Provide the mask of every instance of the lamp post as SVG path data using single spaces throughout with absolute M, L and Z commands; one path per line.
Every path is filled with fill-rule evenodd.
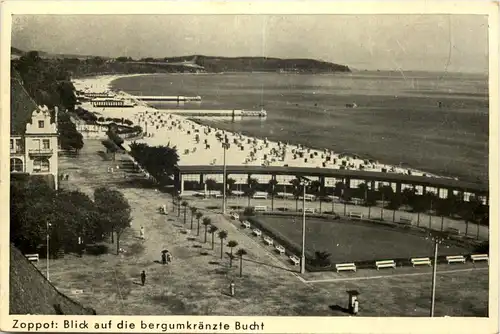
M 47 263 L 46 272 L 47 270 L 46 276 L 48 281 L 50 281 L 49 270 L 49 262 L 50 250 L 49 246 L 50 234 L 50 230 L 51 224 L 50 224 L 47 219 L 46 231 L 47 229 L 47 235 L 46 239 L 47 243 L 46 247 L 47 249 L 47 253 L 46 257 L 47 259 Z
M 223 213 L 225 216 L 226 212 L 226 150 L 229 149 L 230 145 L 228 142 L 224 142 L 223 144 L 222 142 L 223 152 L 224 152 L 223 155 Z
M 433 232 L 435 233 L 431 233 L 431 238 L 434 242 L 434 259 L 433 266 L 432 281 L 431 302 L 430 317 L 434 317 L 435 303 L 435 297 L 437 269 L 438 246 L 443 240 L 445 238 L 445 234 L 443 233 Z
M 305 249 L 306 227 L 306 213 L 305 209 L 306 195 L 306 187 L 310 182 L 310 180 L 304 177 L 299 176 L 298 179 L 302 180 L 303 188 L 303 205 L 302 212 L 303 210 L 302 225 L 302 247 L 301 260 L 301 264 L 300 273 L 303 274 L 305 273 Z

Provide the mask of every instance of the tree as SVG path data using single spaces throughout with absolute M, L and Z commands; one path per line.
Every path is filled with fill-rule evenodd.
M 200 220 L 203 216 L 203 215 L 200 211 L 196 212 L 197 226 L 197 236 L 199 236 L 200 228 Z
M 274 199 L 278 192 L 277 189 L 278 181 L 275 179 L 273 178 L 269 181 L 268 186 L 268 193 L 271 197 L 271 210 L 274 211 Z
M 227 186 L 227 193 L 228 195 L 232 195 L 233 187 L 236 182 L 236 180 L 232 178 L 228 178 L 226 182 Z
M 182 201 L 182 203 L 181 204 L 184 210 L 184 224 L 186 224 L 186 215 L 187 211 L 188 203 L 187 201 Z
M 298 211 L 298 202 L 299 198 L 302 194 L 303 190 L 302 192 L 301 182 L 300 179 L 296 178 L 294 179 L 293 179 L 289 182 L 292 184 L 293 194 L 294 197 L 296 202 L 296 210 L 294 211 Z
M 209 192 L 209 198 L 211 195 L 211 191 L 216 189 L 217 182 L 213 179 L 210 178 L 205 181 L 207 188 Z
M 194 216 L 195 216 L 197 212 L 197 208 L 193 207 L 190 207 L 191 215 L 191 221 L 190 228 L 192 231 L 193 227 L 193 222 Z
M 230 249 L 230 268 L 232 267 L 233 253 L 233 248 L 237 246 L 238 246 L 238 242 L 233 240 L 229 241 L 227 245 Z
M 109 225 L 111 233 L 115 232 L 117 241 L 117 254 L 119 254 L 119 245 L 120 237 L 126 228 L 130 227 L 131 217 L 131 209 L 128 202 L 121 192 L 103 187 L 94 190 L 94 196 L 95 202 L 102 217 Z
M 250 208 L 250 201 L 257 191 L 258 184 L 259 184 L 257 179 L 253 178 L 250 178 L 248 181 L 247 186 L 247 190 L 246 188 L 245 194 L 248 198 L 248 205 Z
M 243 256 L 247 254 L 246 250 L 244 249 L 237 249 L 239 250 L 235 253 L 239 256 L 240 260 L 240 277 L 242 277 L 242 272 L 243 260 Z
M 162 184 L 167 184 L 172 182 L 172 176 L 174 175 L 176 166 L 178 164 L 179 158 L 176 147 L 170 147 L 170 142 L 165 146 L 159 146 L 151 147 L 146 144 L 133 142 L 130 146 L 130 155 L 158 181 Z
M 330 259 L 331 254 L 327 252 L 316 251 L 315 253 L 315 257 L 314 261 L 316 265 L 322 267 L 326 267 L 330 265 L 331 263 Z
M 218 236 L 221 241 L 221 260 L 223 257 L 223 243 L 224 239 L 226 239 L 228 235 L 228 232 L 226 231 L 220 231 L 218 234 Z
M 102 141 L 101 142 L 106 149 L 106 151 L 109 155 L 110 152 L 112 155 L 112 160 L 115 161 L 116 155 L 116 154 L 120 149 L 114 142 L 108 139 Z
M 317 198 L 319 198 L 319 211 L 321 214 L 322 210 L 322 204 L 323 188 L 320 181 L 314 180 L 313 182 L 312 180 L 310 187 L 312 191 L 312 194 Z
M 205 227 L 204 242 L 205 244 L 207 241 L 207 230 L 209 225 L 211 225 L 211 219 L 207 217 L 206 217 L 202 219 L 204 220 L 203 221 L 202 223 L 204 226 Z
M 211 247 L 212 251 L 214 249 L 215 237 L 215 233 L 216 233 L 218 229 L 215 225 L 211 225 L 209 229 L 209 233 L 211 233 L 212 237 L 212 249 Z

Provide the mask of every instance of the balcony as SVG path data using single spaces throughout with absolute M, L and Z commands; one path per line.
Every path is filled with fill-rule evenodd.
M 52 156 L 53 152 L 53 149 L 49 148 L 50 149 L 30 149 L 28 150 L 28 154 L 33 157 L 48 157 Z
M 22 154 L 24 153 L 24 149 L 20 147 L 16 147 L 18 148 L 11 148 L 10 151 L 10 155 L 17 155 Z

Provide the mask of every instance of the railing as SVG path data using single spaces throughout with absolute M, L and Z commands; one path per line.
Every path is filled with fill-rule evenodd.
M 48 156 L 53 154 L 53 149 L 49 148 L 50 149 L 29 149 L 28 152 L 31 155 L 44 156 Z
M 19 154 L 24 153 L 24 149 L 20 147 L 16 148 L 10 149 L 10 154 Z

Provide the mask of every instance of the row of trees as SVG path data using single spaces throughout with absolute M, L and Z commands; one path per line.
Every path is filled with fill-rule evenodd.
M 315 195 L 319 202 L 321 211 L 322 202 L 332 200 L 327 196 L 332 195 L 341 198 L 345 205 L 354 198 L 362 199 L 364 205 L 368 207 L 375 206 L 381 202 L 382 207 L 395 211 L 404 206 L 408 207 L 411 211 L 418 214 L 418 221 L 420 213 L 431 212 L 444 217 L 452 217 L 457 216 L 467 221 L 475 222 L 488 225 L 488 207 L 481 202 L 479 198 L 471 196 L 467 202 L 452 193 L 446 198 L 442 198 L 431 192 L 427 192 L 423 195 L 418 195 L 414 188 L 406 188 L 399 193 L 395 192 L 392 187 L 386 185 L 374 191 L 365 183 L 359 184 L 357 188 L 347 188 L 343 182 L 337 182 L 333 190 L 329 194 L 319 181 L 312 181 L 306 189 L 306 193 Z M 299 179 L 291 179 L 289 187 L 283 186 L 279 189 L 277 180 L 271 179 L 267 184 L 261 185 L 256 178 L 249 178 L 244 190 L 244 196 L 248 198 L 248 207 L 252 198 L 258 190 L 266 190 L 271 198 L 271 206 L 274 210 L 274 199 L 279 191 L 290 190 L 296 202 L 296 212 L 299 208 L 298 205 L 299 199 L 303 194 L 303 187 Z M 214 190 L 223 191 L 222 186 L 212 179 L 205 180 L 209 193 Z M 235 179 L 227 178 L 227 194 L 231 195 L 234 190 Z
M 125 229 L 130 226 L 131 218 L 131 211 L 129 203 L 119 191 L 106 188 L 99 188 L 94 191 L 94 199 L 79 191 L 54 190 L 45 182 L 34 179 L 27 181 L 11 181 L 10 222 L 10 232 L 11 242 L 22 251 L 26 253 L 35 252 L 44 247 L 48 236 L 50 240 L 50 254 L 55 256 L 62 251 L 79 251 L 88 244 L 93 244 L 104 241 L 107 235 L 111 235 L 112 240 L 116 236 L 118 252 L 120 237 Z M 80 238 L 81 244 L 77 243 Z
M 179 161 L 179 157 L 176 146 L 171 147 L 169 142 L 166 146 L 150 146 L 144 143 L 133 142 L 130 146 L 130 150 L 129 154 L 153 177 L 162 185 L 171 183 L 171 178 L 175 171 L 175 167 Z
M 190 216 L 190 230 L 193 230 L 193 225 L 195 218 L 197 223 L 197 236 L 200 236 L 200 222 L 204 227 L 204 243 L 207 243 L 209 232 L 211 235 L 211 245 L 212 251 L 215 247 L 215 238 L 216 234 L 220 242 L 220 258 L 223 259 L 224 249 L 224 242 L 228 237 L 228 232 L 224 230 L 220 230 L 212 221 L 210 217 L 204 217 L 202 212 L 195 207 L 190 207 L 188 201 L 182 201 L 178 207 L 178 215 L 181 216 L 181 209 L 183 212 L 183 221 L 185 226 L 187 223 L 187 214 L 189 208 Z M 235 256 L 233 253 L 233 249 L 238 246 L 238 241 L 231 240 L 226 244 L 230 249 L 230 253 L 228 254 L 230 261 L 230 267 L 232 267 L 233 260 L 237 255 L 240 260 L 240 278 L 242 275 L 243 256 L 247 254 L 246 250 L 241 248 L 236 251 Z

